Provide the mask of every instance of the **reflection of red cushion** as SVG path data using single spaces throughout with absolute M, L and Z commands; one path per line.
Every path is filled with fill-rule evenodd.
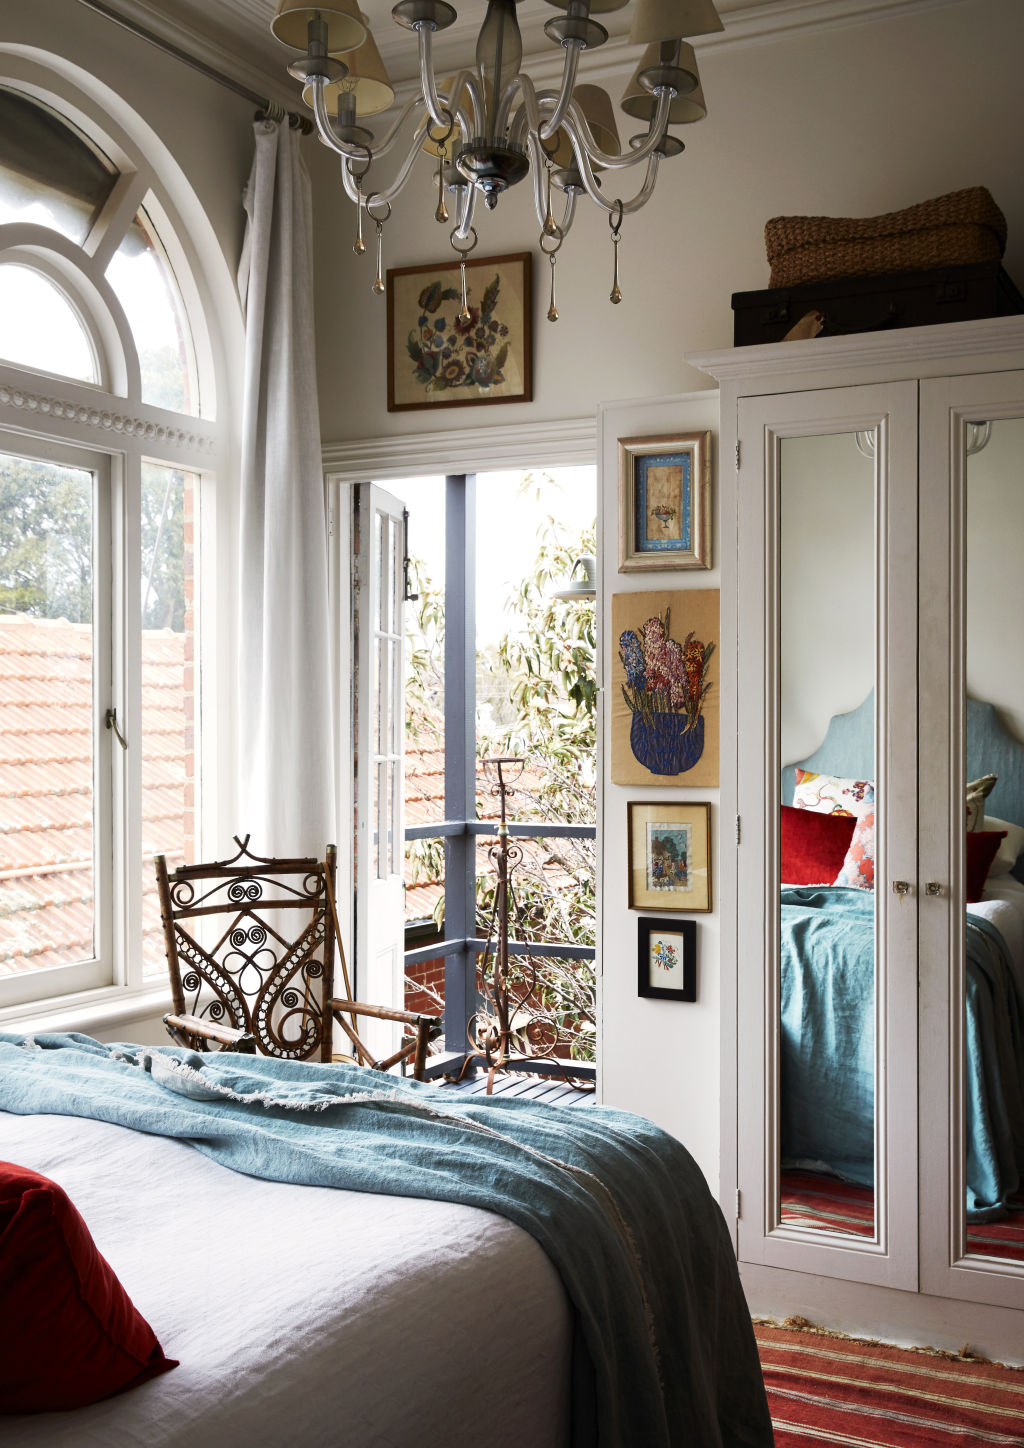
M 976 903 L 981 899 L 986 879 L 1001 842 L 1007 835 L 1007 831 L 971 831 L 966 833 L 966 897 L 968 902 Z
M 832 884 L 842 868 L 857 822 L 854 816 L 820 813 L 813 810 L 783 805 L 781 809 L 781 882 L 790 885 Z
M 166 1358 L 151 1328 L 139 1314 L 108 1264 L 98 1251 L 86 1224 L 60 1186 L 29 1169 L 0 1161 L 0 1320 L 4 1325 L 4 1349 L 0 1357 L 0 1413 L 64 1410 L 87 1405 L 177 1366 L 176 1362 Z

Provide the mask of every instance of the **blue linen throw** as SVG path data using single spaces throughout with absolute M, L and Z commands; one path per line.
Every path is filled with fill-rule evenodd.
M 49 1113 L 86 1116 L 182 1140 L 233 1170 L 266 1179 L 459 1202 L 502 1214 L 534 1236 L 556 1267 L 574 1309 L 573 1444 L 581 1448 L 770 1448 L 772 1432 L 753 1332 L 724 1220 L 699 1170 L 681 1144 L 643 1118 L 601 1106 L 575 1112 L 519 1099 L 468 1097 L 361 1068 L 97 1042 L 79 1034 L 0 1035 L 0 1109 L 20 1114 Z

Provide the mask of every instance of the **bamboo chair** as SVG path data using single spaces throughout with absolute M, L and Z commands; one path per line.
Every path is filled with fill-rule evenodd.
M 414 1079 L 423 1080 L 429 1042 L 441 1033 L 441 1017 L 355 1002 L 338 928 L 335 900 L 336 848 L 328 845 L 325 858 L 267 859 L 250 853 L 247 835 L 232 859 L 208 864 L 182 865 L 169 874 L 164 855 L 154 857 L 174 1009 L 163 1020 L 174 1042 L 195 1050 L 220 1049 L 297 1060 L 351 1060 L 384 1072 L 411 1060 Z M 376 1060 L 357 1031 L 357 1017 L 369 1017 L 407 1025 L 400 1048 L 384 1060 Z M 334 1023 L 344 1030 L 353 1051 L 349 1056 L 333 1053 Z M 334 997 L 335 950 L 340 958 L 345 995 Z

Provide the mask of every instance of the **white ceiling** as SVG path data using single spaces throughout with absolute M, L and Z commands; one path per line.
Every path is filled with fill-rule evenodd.
M 299 99 L 299 86 L 289 78 L 284 67 L 291 55 L 269 32 L 278 0 L 103 0 L 106 6 L 254 89 L 293 107 Z M 803 28 L 861 23 L 901 12 L 940 7 L 965 0 L 715 0 L 725 26 L 725 34 L 697 39 L 695 47 L 779 38 Z M 414 39 L 391 18 L 392 0 L 360 0 L 393 84 L 413 81 L 418 69 Z M 485 0 L 454 0 L 460 16 L 450 28 L 434 37 L 439 72 L 472 63 L 476 34 L 485 10 Z M 611 68 L 626 72 L 640 51 L 628 46 L 630 7 L 599 15 L 611 37 L 607 45 L 582 60 L 588 79 L 603 80 Z M 534 76 L 548 84 L 561 69 L 561 50 L 543 35 L 543 24 L 558 12 L 545 0 L 519 0 L 518 13 L 526 54 L 548 59 L 543 73 Z

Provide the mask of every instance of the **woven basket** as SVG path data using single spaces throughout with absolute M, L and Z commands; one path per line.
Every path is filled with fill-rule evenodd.
M 791 286 L 861 275 L 886 275 L 893 272 L 946 267 L 1000 259 L 1006 250 L 1007 221 L 985 187 L 978 187 L 954 192 L 900 211 L 872 218 L 777 217 L 766 222 L 765 237 L 772 287 Z

